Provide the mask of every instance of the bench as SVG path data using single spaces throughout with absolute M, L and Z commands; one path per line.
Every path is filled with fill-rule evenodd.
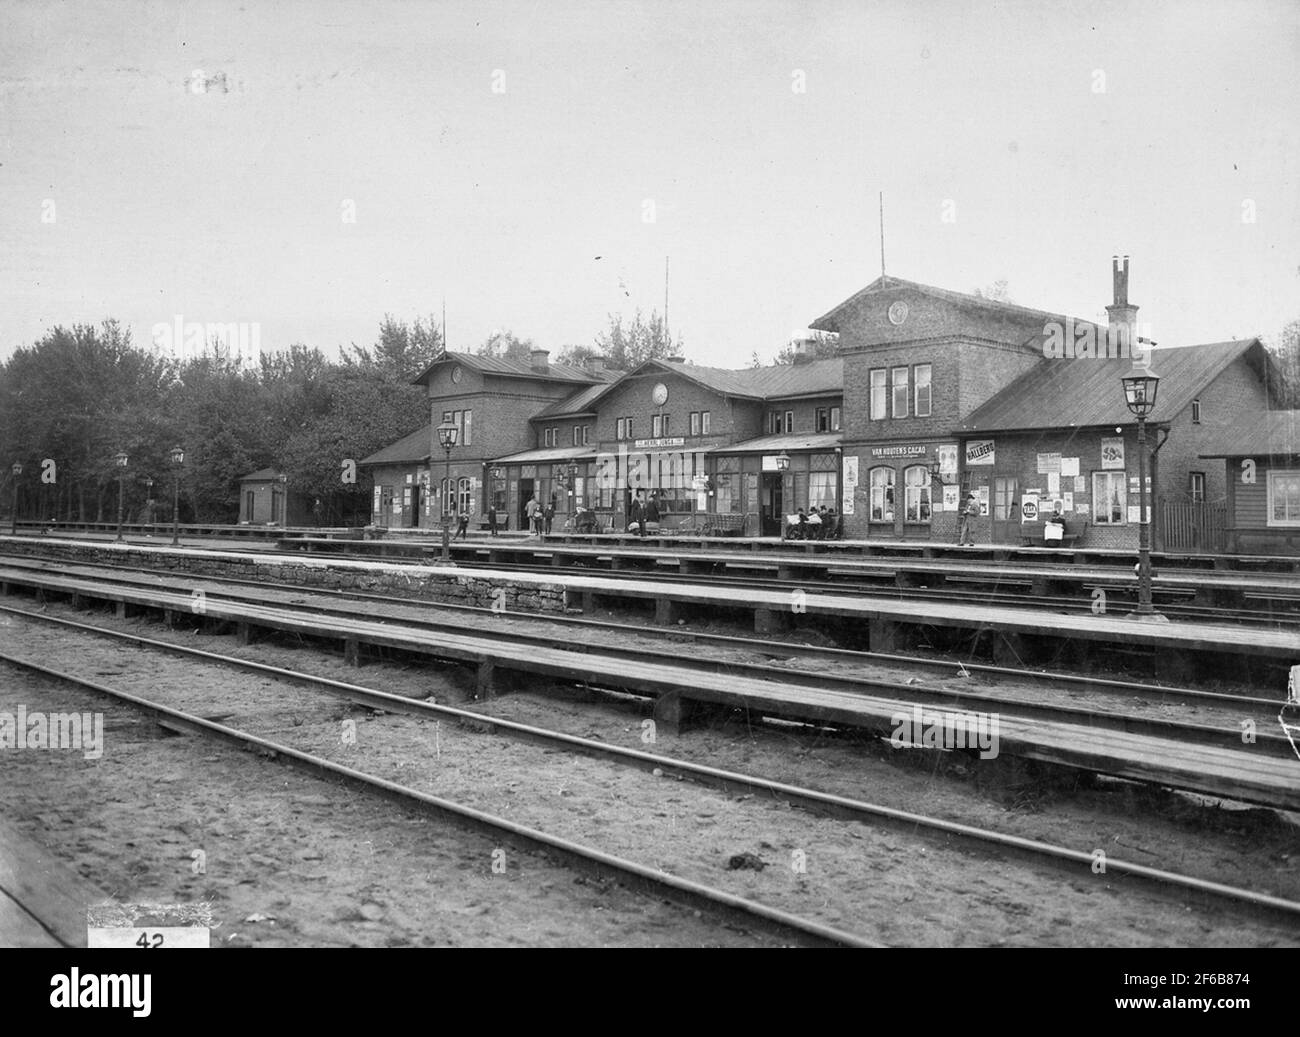
M 743 535 L 745 515 L 741 513 L 703 513 L 696 516 L 700 535 L 705 536 L 739 536 Z
M 1022 546 L 1061 548 L 1072 548 L 1076 541 L 1086 533 L 1088 522 L 1087 518 L 1073 514 L 1064 515 L 1065 527 L 1060 538 L 1048 539 L 1046 535 L 1046 521 L 1022 522 L 1020 534 Z

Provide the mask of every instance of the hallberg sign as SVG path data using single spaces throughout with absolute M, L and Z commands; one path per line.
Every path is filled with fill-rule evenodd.
M 965 461 L 966 467 L 977 466 L 993 466 L 995 462 L 994 440 L 967 440 L 965 448 L 966 457 Z

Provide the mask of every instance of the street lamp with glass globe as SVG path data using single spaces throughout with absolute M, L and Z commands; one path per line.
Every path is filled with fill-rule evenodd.
M 1152 578 L 1150 554 L 1149 508 L 1147 500 L 1146 449 L 1146 420 L 1155 408 L 1159 378 L 1152 374 L 1136 374 L 1122 378 L 1126 404 L 1138 421 L 1139 498 L 1140 512 L 1139 518 L 1138 617 L 1151 617 L 1155 615 L 1152 602 Z
M 17 530 L 18 502 L 18 489 L 19 479 L 23 471 L 23 466 L 21 462 L 15 461 L 12 466 L 11 470 L 13 477 L 12 514 L 11 535 L 16 536 Z
M 173 533 L 172 546 L 179 546 L 179 525 L 178 521 L 179 481 L 180 470 L 184 460 L 184 449 L 178 445 L 172 448 L 169 454 L 173 469 Z
M 450 474 L 450 453 L 457 443 L 459 428 L 455 423 L 445 422 L 437 426 L 436 430 L 439 444 L 445 451 L 446 467 L 442 507 L 442 548 L 440 560 L 441 564 L 450 564 L 450 508 L 453 495 Z
M 123 539 L 124 497 L 124 487 L 125 471 L 128 464 L 128 455 L 120 451 L 114 458 L 116 464 L 121 470 L 119 474 L 119 492 L 118 523 L 116 539 L 120 543 Z

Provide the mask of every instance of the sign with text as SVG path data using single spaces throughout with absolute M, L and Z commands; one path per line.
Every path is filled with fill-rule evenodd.
M 671 438 L 665 438 L 639 439 L 634 441 L 634 447 L 637 449 L 649 449 L 679 447 L 684 445 L 684 437 L 673 437 Z
M 859 458 L 855 456 L 844 456 L 843 461 L 842 494 L 842 504 L 841 513 L 847 515 L 853 515 L 855 496 L 858 485 Z
M 1124 440 L 1120 438 L 1102 438 L 1101 443 L 1101 461 L 1103 470 L 1123 470 L 1125 466 L 1125 457 Z
M 993 466 L 995 462 L 994 440 L 968 440 L 965 449 L 967 467 L 976 466 Z
M 924 444 L 901 444 L 894 445 L 871 447 L 871 457 L 882 458 L 924 456 L 928 454 L 928 446 Z

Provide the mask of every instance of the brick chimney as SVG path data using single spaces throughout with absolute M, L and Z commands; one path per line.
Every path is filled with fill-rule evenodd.
M 1121 270 L 1119 256 L 1114 256 L 1112 262 L 1114 302 L 1106 308 L 1109 319 L 1108 338 L 1119 346 L 1119 356 L 1128 356 L 1130 350 L 1137 340 L 1136 322 L 1137 306 L 1128 302 L 1129 258 L 1126 254 Z
M 587 356 L 583 364 L 586 369 L 594 373 L 600 373 L 604 371 L 605 365 L 605 359 L 603 354 L 595 353 Z
M 812 338 L 805 334 L 797 334 L 792 337 L 791 343 L 793 350 L 793 361 L 796 365 L 810 363 L 814 358 L 814 343 Z
M 544 373 L 549 371 L 549 350 L 539 348 L 535 348 L 530 351 L 530 364 L 533 370 L 540 373 Z

